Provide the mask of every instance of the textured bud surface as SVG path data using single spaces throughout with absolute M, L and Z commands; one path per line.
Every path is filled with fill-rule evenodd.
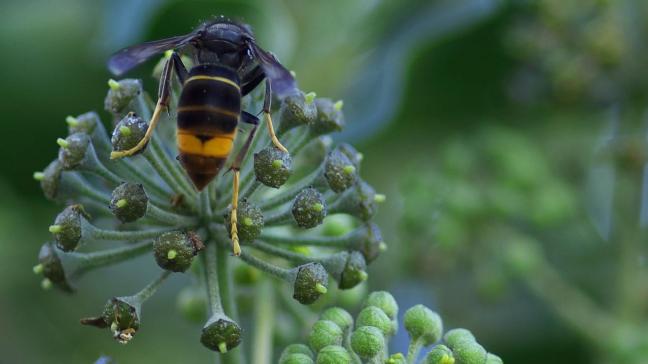
M 306 188 L 299 193 L 295 199 L 292 208 L 292 214 L 298 226 L 302 228 L 312 228 L 322 223 L 327 214 L 326 202 L 321 194 L 313 188 Z
M 241 341 L 241 330 L 239 326 L 229 318 L 222 315 L 216 315 L 211 318 L 203 328 L 200 340 L 203 345 L 211 350 L 223 353 L 231 350 L 239 345 Z
M 113 191 L 109 207 L 113 214 L 122 222 L 132 222 L 137 220 L 145 215 L 148 207 L 148 198 L 145 192 L 142 184 L 125 182 L 117 186 Z
M 134 108 L 133 105 L 136 101 L 137 97 L 141 94 L 143 89 L 141 80 L 135 79 L 124 79 L 117 82 L 112 80 L 109 82 L 110 88 L 104 101 L 104 106 L 105 110 L 110 112 L 117 116 L 122 115 L 130 111 Z
M 341 345 L 343 338 L 343 331 L 338 325 L 331 321 L 325 320 L 318 320 L 313 326 L 309 338 L 309 345 L 315 352 L 319 352 L 323 348 L 330 345 Z
M 133 113 L 128 113 L 125 117 L 118 122 L 114 130 L 111 138 L 111 142 L 114 151 L 120 151 L 127 150 L 136 146 L 144 137 L 149 124 L 142 118 Z
M 246 199 L 240 199 L 237 214 L 237 223 L 238 235 L 241 242 L 250 243 L 257 239 L 261 233 L 264 225 L 264 218 L 261 209 Z M 224 221 L 229 233 L 231 234 L 231 226 L 229 223 L 231 216 L 231 210 L 225 217 Z
M 324 174 L 330 188 L 335 192 L 341 192 L 347 189 L 356 183 L 357 179 L 357 169 L 352 161 L 339 149 L 335 149 L 327 156 L 325 164 L 325 172 Z
M 59 248 L 64 251 L 71 251 L 76 249 L 82 237 L 82 220 L 86 215 L 81 205 L 71 205 L 62 211 L 56 218 L 53 225 L 50 226 L 50 230 L 55 238 Z
M 153 245 L 155 259 L 158 265 L 164 269 L 176 272 L 184 272 L 190 267 L 194 257 L 200 249 L 195 240 L 185 232 L 174 231 L 165 233 L 158 237 L 155 241 Z
M 380 308 L 373 306 L 369 306 L 361 310 L 357 317 L 356 324 L 357 328 L 364 326 L 368 326 L 375 327 L 381 330 L 382 334 L 386 336 L 390 336 L 394 334 L 392 322 L 389 318 Z
M 66 170 L 73 169 L 81 164 L 86 156 L 90 140 L 89 136 L 84 133 L 76 133 L 67 137 L 64 141 L 59 143 L 61 147 L 59 151 L 58 159 L 62 166 Z
M 338 307 L 331 307 L 323 312 L 320 317 L 323 320 L 328 320 L 333 322 L 337 325 L 344 331 L 352 327 L 354 322 L 353 318 L 350 313 L 343 309 Z
M 432 349 L 426 356 L 424 362 L 426 364 L 454 364 L 455 360 L 452 351 L 447 347 L 445 345 L 439 344 Z
M 354 287 L 364 281 L 368 278 L 366 271 L 366 262 L 363 255 L 360 252 L 354 251 L 349 254 L 344 270 L 343 269 L 339 283 L 339 289 L 349 289 Z
M 364 359 L 370 359 L 376 356 L 383 350 L 384 344 L 384 337 L 380 329 L 372 326 L 363 326 L 356 329 L 351 336 L 351 345 L 354 352 Z
M 376 291 L 369 294 L 364 304 L 365 307 L 375 306 L 381 310 L 392 320 L 396 318 L 398 314 L 398 305 L 393 296 L 389 292 L 383 291 Z
M 406 311 L 403 320 L 404 326 L 408 333 L 412 339 L 419 339 L 423 341 L 424 345 L 431 345 L 440 339 L 443 331 L 443 326 L 440 316 L 426 307 L 419 304 Z
M 309 263 L 296 268 L 297 272 L 293 286 L 293 298 L 303 304 L 310 304 L 315 302 L 321 295 L 326 293 L 328 284 L 328 274 L 322 265 L 318 263 Z
M 254 170 L 256 179 L 265 185 L 270 187 L 277 188 L 281 187 L 288 179 L 292 173 L 292 160 L 289 154 L 273 146 L 270 146 L 254 154 Z
M 351 357 L 347 350 L 341 346 L 337 345 L 331 345 L 321 349 L 318 354 L 316 364 L 348 364 L 352 363 Z

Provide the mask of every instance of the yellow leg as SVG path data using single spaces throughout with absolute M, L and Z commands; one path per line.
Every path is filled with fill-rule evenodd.
M 281 144 L 276 135 L 274 129 L 272 119 L 270 113 L 264 111 L 265 119 L 270 137 L 272 141 L 275 146 L 276 147 L 284 152 L 288 153 L 288 150 Z
M 132 155 L 142 149 L 151 138 L 153 134 L 154 129 L 159 121 L 162 110 L 166 107 L 162 105 L 161 100 L 158 100 L 153 114 L 149 123 L 149 125 L 144 137 L 139 141 L 137 145 L 130 149 L 121 151 L 112 151 L 110 155 L 110 159 L 116 159 L 121 158 Z
M 237 227 L 237 210 L 238 206 L 239 184 L 239 176 L 240 172 L 238 170 L 234 170 L 233 183 L 232 203 L 231 216 L 231 236 L 233 252 L 234 256 L 240 256 L 241 250 L 239 243 Z

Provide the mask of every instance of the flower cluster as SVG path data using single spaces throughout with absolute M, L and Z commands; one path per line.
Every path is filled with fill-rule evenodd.
M 49 227 L 53 239 L 42 246 L 34 272 L 43 276 L 42 287 L 54 286 L 68 292 L 74 292 L 75 283 L 87 272 L 147 254 L 161 269 L 158 278 L 135 295 L 109 298 L 100 315 L 80 320 L 84 324 L 109 329 L 119 342 L 126 343 L 132 339 L 141 325 L 141 306 L 173 272 L 186 272 L 195 276 L 193 291 L 203 290 L 210 316 L 203 328 L 201 343 L 209 349 L 224 353 L 238 347 L 242 334 L 236 315 L 235 298 L 232 289 L 232 261 L 238 260 L 292 285 L 294 300 L 310 305 L 327 292 L 331 277 L 341 289 L 351 288 L 367 279 L 366 266 L 386 248 L 378 227 L 371 222 L 377 204 L 385 198 L 359 177 L 362 155 L 347 143 L 334 146 L 328 134 L 339 131 L 344 124 L 341 101 L 336 102 L 299 91 L 275 104 L 272 115 L 278 123 L 277 134 L 290 153 L 275 148 L 265 132 L 257 133 L 241 170 L 237 227 L 242 249 L 240 257 L 232 257 L 229 236 L 232 190 L 231 174 L 225 172 L 201 192 L 197 192 L 176 160 L 174 101 L 147 146 L 133 157 L 111 160 L 110 153 L 131 148 L 143 138 L 152 109 L 151 99 L 143 90 L 141 80 L 110 81 L 104 107 L 112 116 L 113 133 L 109 136 L 97 113 L 91 112 L 68 118 L 69 135 L 56 141 L 60 147 L 58 157 L 42 171 L 34 174 L 47 198 L 66 205 Z M 331 214 L 353 216 L 354 226 L 350 232 L 340 235 L 328 235 L 318 226 Z M 261 93 L 254 92 L 242 100 L 246 110 L 262 110 Z M 180 85 L 175 85 L 173 97 L 176 101 Z M 234 154 L 244 138 L 237 138 Z M 249 132 L 242 125 L 240 133 Z
M 422 348 L 433 346 L 420 363 L 433 364 L 501 364 L 502 360 L 497 356 L 486 351 L 475 339 L 471 332 L 465 329 L 452 329 L 443 334 L 443 324 L 439 315 L 423 305 L 417 305 L 407 310 L 403 317 L 403 324 L 411 339 L 407 355 L 400 353 L 390 355 L 388 349 L 389 339 L 396 334 L 398 327 L 398 306 L 392 295 L 383 291 L 370 293 L 355 320 L 345 309 L 335 307 L 329 308 L 321 314 L 320 318 L 313 326 L 309 336 L 309 345 L 293 344 L 285 348 L 279 360 L 279 364 L 341 364 L 364 363 L 405 364 L 417 363 Z

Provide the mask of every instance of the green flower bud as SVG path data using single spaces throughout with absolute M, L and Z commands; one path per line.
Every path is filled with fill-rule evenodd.
M 85 133 L 91 136 L 97 127 L 101 122 L 96 112 L 88 112 L 75 117 L 69 116 L 66 120 L 68 126 L 68 130 L 69 134 L 80 133 Z
M 360 252 L 354 251 L 349 254 L 349 255 L 344 269 L 341 274 L 339 282 L 339 289 L 349 289 L 354 287 L 367 279 L 366 266 L 366 262 L 363 255 Z
M 338 345 L 331 345 L 323 348 L 318 352 L 316 363 L 319 364 L 351 364 L 352 362 L 351 356 L 347 350 L 343 347 Z
M 221 353 L 226 353 L 239 345 L 241 341 L 241 329 L 238 324 L 223 314 L 214 314 L 208 321 L 203 328 L 200 340 L 203 345 L 211 350 L 220 352 Z
M 125 182 L 117 186 L 113 191 L 109 207 L 113 214 L 122 222 L 132 222 L 137 220 L 146 214 L 148 205 L 148 198 L 142 185 L 129 182 Z
M 260 182 L 269 187 L 278 188 L 284 184 L 292 174 L 292 160 L 289 154 L 280 150 L 273 146 L 270 146 L 254 154 L 254 168 L 256 179 Z
M 346 213 L 355 216 L 364 221 L 368 221 L 372 218 L 376 211 L 376 194 L 374 189 L 367 183 L 359 179 L 354 187 L 345 191 L 331 208 L 331 213 Z
M 278 363 L 281 364 L 313 364 L 314 362 L 312 358 L 306 355 L 299 353 L 291 353 L 293 354 L 283 355 L 281 356 Z
M 122 344 L 126 344 L 132 340 L 133 336 L 138 330 L 140 325 L 141 309 L 141 303 L 131 295 L 127 297 L 116 297 L 107 301 L 101 316 L 81 319 L 81 324 L 85 325 L 94 326 L 100 328 L 110 328 L 115 339 Z
M 487 355 L 486 363 L 484 364 L 503 364 L 503 361 L 499 356 L 489 353 Z
M 297 195 L 293 203 L 292 210 L 292 214 L 298 226 L 302 228 L 312 228 L 322 223 L 327 214 L 326 202 L 322 195 L 318 191 L 313 188 L 306 188 Z
M 407 361 L 405 356 L 401 353 L 397 353 L 392 355 L 387 359 L 386 364 L 407 364 Z
M 444 335 L 443 340 L 450 348 L 454 348 L 459 343 L 463 341 L 476 341 L 475 337 L 469 330 L 460 328 L 450 330 Z
M 347 157 L 354 165 L 359 172 L 361 162 L 363 158 L 363 155 L 357 151 L 354 147 L 347 143 L 342 143 L 337 146 L 337 149 Z
M 291 344 L 286 347 L 283 351 L 281 357 L 287 356 L 293 354 L 299 354 L 307 356 L 309 358 L 313 358 L 314 354 L 313 353 L 309 347 L 303 344 Z
M 450 347 L 452 350 L 457 364 L 486 364 L 487 356 L 488 354 L 484 348 L 474 340 L 464 340 L 456 342 L 456 345 Z
M 347 189 L 356 183 L 358 178 L 357 169 L 353 162 L 341 151 L 338 148 L 329 153 L 326 159 L 324 174 L 329 186 L 334 192 L 339 193 Z
M 58 142 L 61 147 L 59 151 L 58 159 L 64 169 L 67 170 L 73 169 L 79 166 L 85 160 L 90 144 L 90 138 L 87 134 L 81 133 L 70 134 L 66 139 L 59 139 Z
M 398 305 L 395 300 L 393 296 L 388 292 L 384 291 L 376 291 L 371 293 L 370 293 L 365 302 L 364 307 L 374 306 L 378 308 L 384 312 L 390 320 L 396 320 L 398 313 Z
M 76 249 L 82 237 L 82 218 L 87 218 L 88 216 L 81 205 L 72 205 L 65 208 L 62 212 L 58 214 L 54 222 L 54 224 L 49 227 L 49 230 L 53 235 L 57 243 L 57 247 L 64 251 L 72 251 Z
M 352 327 L 354 322 L 353 318 L 350 313 L 343 309 L 338 307 L 331 307 L 323 312 L 320 317 L 321 320 L 326 320 L 334 322 L 337 325 L 344 331 Z
M 434 347 L 426 356 L 424 360 L 424 364 L 454 364 L 455 360 L 452 352 L 449 348 L 442 344 L 439 344 Z
M 135 79 L 124 79 L 116 82 L 112 80 L 109 82 L 110 88 L 104 101 L 104 106 L 105 110 L 113 114 L 117 117 L 120 117 L 136 108 L 134 105 L 138 97 L 142 92 L 143 89 L 141 80 Z
M 284 133 L 289 130 L 302 125 L 312 124 L 317 116 L 317 109 L 310 97 L 307 99 L 304 93 L 300 91 L 300 92 L 287 96 L 282 100 L 279 112 L 279 118 L 280 122 L 277 131 L 279 134 Z
M 378 328 L 384 336 L 388 337 L 395 334 L 395 329 L 392 324 L 392 320 L 379 308 L 374 306 L 368 306 L 361 310 L 356 319 L 356 329 L 365 326 L 369 326 Z
M 363 326 L 358 328 L 351 334 L 351 347 L 355 353 L 365 360 L 373 358 L 383 350 L 385 343 L 385 339 L 380 329 L 372 326 Z
M 361 252 L 363 255 L 367 263 L 371 263 L 379 256 L 382 251 L 386 249 L 386 245 L 383 240 L 381 232 L 377 225 L 373 223 L 366 223 L 364 227 L 361 228 L 360 233 L 360 239 L 354 243 L 352 248 Z
M 191 322 L 199 323 L 204 322 L 207 318 L 207 298 L 205 291 L 194 286 L 187 287 L 184 287 L 177 296 L 177 307 L 185 319 Z
M 45 243 L 41 248 L 38 256 L 39 264 L 39 268 L 35 270 L 43 275 L 46 279 L 57 287 L 67 292 L 71 292 L 74 290 L 68 282 L 64 268 L 56 250 L 52 243 Z
M 332 321 L 324 320 L 318 320 L 313 326 L 308 339 L 310 347 L 316 352 L 318 352 L 323 348 L 330 345 L 341 345 L 343 338 L 343 331 L 339 326 Z
M 426 307 L 419 304 L 406 311 L 404 317 L 404 324 L 405 328 L 413 340 L 422 340 L 424 346 L 431 345 L 440 339 L 443 331 L 442 321 L 439 315 Z
M 111 140 L 113 151 L 119 151 L 128 150 L 134 147 L 144 138 L 148 125 L 146 121 L 134 113 L 131 112 L 118 122 L 112 134 Z M 144 150 L 146 148 L 142 148 L 142 150 L 137 152 L 136 154 Z
M 238 237 L 241 242 L 250 243 L 254 242 L 260 235 L 264 226 L 264 221 L 263 212 L 256 205 L 244 198 L 239 201 L 237 212 L 237 221 Z M 228 233 L 231 233 L 231 224 L 229 223 L 231 218 L 231 210 L 225 217 L 225 225 L 228 230 Z
M 157 263 L 161 268 L 175 272 L 184 272 L 190 267 L 194 257 L 204 246 L 202 242 L 196 234 L 190 232 L 172 231 L 160 235 L 153 243 L 154 256 Z
M 313 304 L 319 297 L 327 292 L 328 280 L 328 275 L 324 267 L 319 263 L 315 263 L 311 262 L 295 268 L 296 273 L 293 285 L 293 298 L 303 304 Z
M 323 98 L 319 98 L 314 101 L 317 111 L 317 116 L 310 127 L 310 134 L 313 136 L 318 136 L 335 132 L 341 131 L 345 123 L 342 111 L 335 108 L 332 100 Z
M 348 215 L 340 214 L 332 215 L 327 217 L 323 223 L 322 228 L 322 234 L 325 236 L 335 236 L 339 237 L 351 232 L 355 226 L 355 222 L 354 218 Z
M 61 172 L 63 171 L 63 167 L 61 163 L 56 159 L 49 164 L 42 173 L 42 177 L 39 178 L 41 187 L 46 198 L 51 200 L 55 200 L 58 194 L 61 178 Z

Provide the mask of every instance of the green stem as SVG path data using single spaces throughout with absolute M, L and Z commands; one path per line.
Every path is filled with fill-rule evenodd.
M 156 154 L 151 150 L 147 148 L 143 153 L 143 154 L 146 159 L 156 172 L 169 187 L 173 190 L 175 194 L 188 196 L 192 196 L 173 180 L 173 178 L 170 174 L 161 163 Z M 193 199 L 185 199 L 189 204 L 193 206 Z
M 153 153 L 156 155 L 157 159 L 162 161 L 162 163 L 170 174 L 174 181 L 186 192 L 188 196 L 195 197 L 196 193 L 195 189 L 191 186 L 185 175 L 180 168 L 179 164 L 172 161 L 167 153 L 161 145 L 158 137 L 154 136 L 151 141 L 151 145 L 153 149 Z
M 203 189 L 200 193 L 199 197 L 200 199 L 200 211 L 202 217 L 206 220 L 207 220 L 211 219 L 212 215 L 212 213 L 211 202 L 210 202 L 208 189 Z
M 185 226 L 190 225 L 194 225 L 197 223 L 197 219 L 189 216 L 176 214 L 162 209 L 149 201 L 147 209 L 147 216 L 156 221 L 176 226 L 180 225 Z
M 257 240 L 251 246 L 256 249 L 268 254 L 276 256 L 298 264 L 303 264 L 311 262 L 321 262 L 323 259 L 312 258 L 305 255 L 287 250 L 265 243 L 261 241 Z
M 130 160 L 125 158 L 116 160 L 116 162 L 125 169 L 127 174 L 134 180 L 141 182 L 145 186 L 146 190 L 167 201 L 170 200 L 172 193 L 170 190 L 164 189 L 162 184 L 150 177 L 140 169 L 136 166 L 132 164 Z
M 82 195 L 98 202 L 104 205 L 104 206 L 110 204 L 110 197 L 104 192 L 98 190 L 91 185 L 79 174 L 75 172 L 63 172 L 62 176 L 62 180 L 65 184 L 69 184 L 69 187 L 77 192 Z
M 134 295 L 135 299 L 142 303 L 149 299 L 156 292 L 163 282 L 167 279 L 171 272 L 172 271 L 164 270 L 159 277 L 142 289 L 141 291 Z
M 295 246 L 314 246 L 337 247 L 350 247 L 356 243 L 356 242 L 361 239 L 360 233 L 352 232 L 343 236 L 335 237 L 309 236 L 290 236 L 282 234 L 277 234 L 262 232 L 260 238 L 265 241 L 272 244 L 279 244 Z
M 109 241 L 113 240 L 122 241 L 136 241 L 156 238 L 163 233 L 175 230 L 177 229 L 177 227 L 171 228 L 125 231 L 101 229 L 84 220 L 82 228 L 88 232 L 88 238 L 83 240 L 91 241 L 96 240 L 102 240 Z
M 292 271 L 281 267 L 279 267 L 261 260 L 257 258 L 243 250 L 241 253 L 240 258 L 247 263 L 252 266 L 269 274 L 287 282 L 292 283 L 294 279 L 294 275 Z
M 275 320 L 275 300 L 274 291 L 271 282 L 267 279 L 262 278 L 256 289 L 256 302 L 254 314 L 255 318 L 255 326 L 253 342 L 253 351 L 252 362 L 256 364 L 270 364 L 273 356 L 273 339 Z
M 101 267 L 118 263 L 138 256 L 146 253 L 150 251 L 153 243 L 152 241 L 143 242 L 113 249 L 90 253 L 66 253 L 61 255 L 66 259 L 70 259 L 75 266 L 70 275 L 71 278 L 76 278 L 81 276 L 85 273 Z
M 215 248 L 217 271 L 218 286 L 220 290 L 221 301 L 224 313 L 234 321 L 239 323 L 238 311 L 235 302 L 235 296 L 232 287 L 232 274 L 229 265 L 229 251 L 224 245 L 218 245 L 214 242 Z M 239 345 L 238 347 L 224 355 L 222 359 L 223 363 L 228 364 L 239 364 L 245 362 L 243 356 L 243 346 Z
M 408 348 L 407 361 L 408 364 L 415 364 L 418 357 L 421 349 L 423 345 L 421 338 L 416 338 L 418 339 L 411 340 Z
M 223 314 L 223 309 L 221 301 L 216 256 L 216 242 L 212 241 L 208 241 L 205 249 L 202 254 L 203 263 L 205 268 L 205 280 L 208 296 L 208 300 L 210 308 L 210 313 L 213 315 L 219 313 Z
M 271 215 L 264 217 L 264 226 L 273 226 L 284 225 L 289 223 L 293 221 L 292 208 L 289 206 L 283 210 Z

